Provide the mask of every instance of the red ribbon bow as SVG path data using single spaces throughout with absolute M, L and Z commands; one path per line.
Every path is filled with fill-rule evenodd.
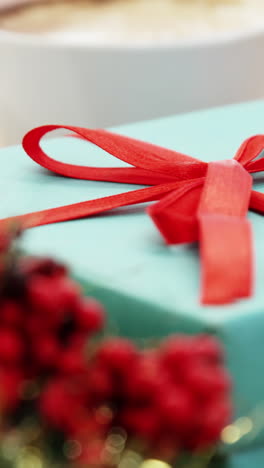
M 102 130 L 92 130 L 69 126 L 51 126 L 39 127 L 31 131 L 24 137 L 23 146 L 28 155 L 39 164 L 49 170 L 67 177 L 90 180 L 149 185 L 149 187 L 116 195 L 23 215 L 16 217 L 25 228 L 90 216 L 119 207 L 158 200 L 158 202 L 146 208 L 168 245 L 193 242 L 199 240 L 200 245 L 202 269 L 202 303 L 207 304 L 224 304 L 252 295 L 253 263 L 251 228 L 246 216 L 248 208 L 264 214 L 264 194 L 252 190 L 252 177 L 248 174 L 264 171 L 264 157 L 256 159 L 264 148 L 264 135 L 254 136 L 244 142 L 233 159 L 219 162 L 206 163 L 174 151 Z M 133 167 L 101 168 L 80 166 L 58 162 L 47 155 L 40 147 L 40 140 L 46 133 L 60 128 L 64 128 L 75 133 L 79 137 L 90 142 Z

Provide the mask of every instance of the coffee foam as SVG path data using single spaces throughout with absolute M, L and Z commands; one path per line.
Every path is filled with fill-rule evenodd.
M 49 0 L 49 1 L 28 5 L 0 15 L 0 28 L 27 33 L 42 34 L 63 42 L 86 42 L 90 43 L 121 42 L 149 42 L 153 41 L 170 42 L 178 38 L 192 38 L 204 36 L 211 36 L 215 34 L 249 29 L 264 25 L 264 0 L 87 0 L 59 1 Z

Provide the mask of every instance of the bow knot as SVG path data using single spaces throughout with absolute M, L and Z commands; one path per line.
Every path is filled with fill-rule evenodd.
M 90 216 L 124 206 L 156 201 L 148 206 L 147 210 L 167 243 L 172 244 L 186 243 L 199 241 L 201 261 L 201 299 L 203 304 L 226 304 L 240 298 L 248 297 L 252 294 L 253 272 L 253 253 L 251 227 L 246 217 L 249 208 L 264 214 L 264 194 L 252 190 L 252 178 L 250 173 L 264 171 L 264 157 L 259 157 L 264 148 L 264 135 L 258 135 L 250 138 L 241 145 L 233 160 L 207 163 L 183 154 L 130 138 L 101 130 L 92 130 L 75 127 L 43 126 L 33 130 L 24 137 L 23 144 L 25 150 L 32 159 L 45 168 L 63 176 L 89 180 L 106 181 L 147 185 L 148 187 L 116 195 L 23 215 L 16 217 L 25 228 Z M 59 128 L 65 128 L 77 136 L 98 146 L 110 154 L 131 165 L 127 167 L 102 168 L 65 164 L 49 157 L 40 146 L 40 140 L 46 133 Z

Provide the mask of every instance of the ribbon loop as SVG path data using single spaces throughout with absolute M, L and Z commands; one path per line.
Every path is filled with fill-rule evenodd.
M 252 163 L 260 154 L 263 151 L 264 147 L 264 135 L 256 135 L 251 137 L 244 141 L 238 150 L 234 158 L 236 160 L 242 165 L 245 167 L 247 166 L 248 168 L 248 163 Z
M 198 230 L 197 210 L 201 194 L 203 179 L 189 180 L 182 186 L 165 196 L 158 202 L 147 208 L 147 212 L 151 217 L 158 228 L 167 244 L 179 244 L 195 242 L 199 239 Z
M 194 178 L 205 174 L 206 170 L 207 164 L 190 157 L 177 152 L 120 135 L 115 134 L 102 130 L 94 130 L 70 126 L 51 125 L 39 127 L 26 134 L 23 140 L 23 147 L 27 154 L 36 162 L 47 169 L 58 174 L 68 177 L 80 179 L 150 185 L 155 185 L 165 183 L 170 181 L 183 180 L 190 178 L 190 174 Z M 41 139 L 48 133 L 60 129 L 64 129 L 75 133 L 75 136 L 94 144 L 110 154 L 135 167 L 115 168 L 109 168 L 81 166 L 71 164 L 67 164 L 56 160 L 47 155 L 40 146 Z

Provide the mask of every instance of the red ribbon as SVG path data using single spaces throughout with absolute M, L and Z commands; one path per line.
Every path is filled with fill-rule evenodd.
M 180 153 L 102 130 L 92 130 L 69 126 L 51 126 L 39 127 L 31 131 L 24 137 L 23 146 L 28 155 L 36 162 L 48 170 L 67 177 L 90 180 L 149 185 L 149 187 L 116 195 L 23 215 L 15 217 L 27 228 L 90 216 L 119 207 L 160 200 L 146 208 L 168 245 L 199 241 L 202 267 L 202 304 L 223 304 L 230 303 L 237 299 L 248 297 L 252 294 L 253 272 L 253 261 L 251 227 L 246 218 L 248 208 L 264 214 L 264 194 L 252 190 L 252 177 L 248 174 L 264 171 L 264 157 L 257 158 L 264 148 L 264 135 L 253 136 L 244 142 L 233 159 L 219 162 L 206 163 Z M 101 168 L 66 164 L 52 159 L 40 148 L 40 140 L 46 133 L 62 128 L 75 132 L 76 136 L 93 143 L 115 157 L 129 164 L 131 167 Z

